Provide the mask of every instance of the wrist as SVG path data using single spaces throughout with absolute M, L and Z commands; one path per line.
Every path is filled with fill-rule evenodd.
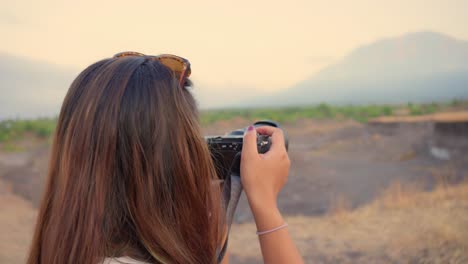
M 251 204 L 251 209 L 254 217 L 257 228 L 257 230 L 269 230 L 273 228 L 277 227 L 281 225 L 285 222 L 276 204 L 276 203 L 268 205 L 267 204 L 261 205 L 257 204 L 253 206 Z
M 278 208 L 276 197 L 275 199 L 273 195 L 251 195 L 247 194 L 247 197 L 249 205 L 253 213 L 255 214 L 255 212 L 260 211 L 270 210 L 274 210 Z
M 247 199 L 251 210 L 254 216 L 259 215 L 268 214 L 274 212 L 279 211 L 276 199 L 271 196 L 265 196 L 267 195 L 259 196 L 247 195 Z

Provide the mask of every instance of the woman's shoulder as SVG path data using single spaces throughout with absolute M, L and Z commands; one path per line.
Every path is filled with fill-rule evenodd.
M 105 258 L 102 264 L 149 264 L 151 263 L 139 261 L 129 257 L 116 257 L 118 258 L 112 257 L 114 258 Z

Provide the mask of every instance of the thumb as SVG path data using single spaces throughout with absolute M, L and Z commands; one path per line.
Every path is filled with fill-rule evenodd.
M 249 126 L 245 133 L 244 134 L 242 152 L 242 159 L 249 159 L 254 158 L 258 156 L 257 143 L 257 135 L 256 130 L 254 126 Z

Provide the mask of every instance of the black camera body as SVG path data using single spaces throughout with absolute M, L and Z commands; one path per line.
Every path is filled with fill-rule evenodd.
M 227 134 L 222 136 L 209 136 L 205 137 L 206 143 L 207 141 L 219 178 L 224 179 L 232 175 L 240 175 L 240 166 L 241 154 L 243 143 L 243 136 L 247 128 L 234 130 Z M 271 143 L 270 136 L 257 134 L 257 148 L 259 153 L 265 153 L 270 149 Z M 267 126 L 271 126 L 280 128 L 279 124 L 275 122 L 266 120 L 254 123 L 254 127 Z M 288 141 L 285 133 L 283 133 L 285 136 L 285 142 L 286 150 L 288 147 Z

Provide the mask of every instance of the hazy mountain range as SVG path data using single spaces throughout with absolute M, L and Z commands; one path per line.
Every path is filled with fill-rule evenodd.
M 210 89 L 204 87 L 193 89 L 203 107 L 218 107 L 222 106 L 233 107 L 247 106 L 251 107 L 297 105 L 313 104 L 323 102 L 342 104 L 415 102 L 423 101 L 448 100 L 455 98 L 468 98 L 468 41 L 462 41 L 436 32 L 416 32 L 393 38 L 383 39 L 356 49 L 337 63 L 329 66 L 319 72 L 291 87 L 274 94 L 245 98 L 245 93 L 224 93 L 225 89 Z M 27 117 L 48 116 L 58 114 L 61 102 L 70 84 L 80 70 L 67 68 L 0 53 L 0 119 L 11 117 Z M 231 91 L 237 90 L 231 87 Z
M 324 102 L 339 104 L 390 103 L 448 100 L 461 97 L 468 98 L 468 42 L 455 39 L 439 33 L 431 32 L 417 32 L 395 38 L 383 39 L 369 45 L 363 46 L 355 50 L 336 64 L 327 67 L 316 74 L 288 89 L 267 97 L 263 96 L 247 102 L 261 106 L 310 104 Z
M 47 63 L 9 55 L 5 54 L 0 54 L 0 119 L 21 117 L 22 118 L 50 116 L 56 116 L 59 112 L 60 106 L 68 88 L 78 72 L 77 70 L 69 69 Z

